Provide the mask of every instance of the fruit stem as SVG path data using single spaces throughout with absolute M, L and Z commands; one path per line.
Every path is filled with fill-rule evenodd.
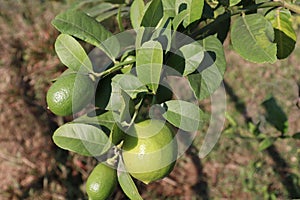
M 112 147 L 114 148 L 114 156 L 110 158 L 107 159 L 106 162 L 108 165 L 115 167 L 117 163 L 119 155 L 119 145 L 122 145 L 123 143 L 123 141 L 121 141 L 121 143 L 117 146 Z
M 127 61 L 114 63 L 116 64 L 112 67 L 102 72 L 98 73 L 93 73 L 94 76 L 98 78 L 101 78 L 106 76 L 121 69 L 126 65 L 130 64 L 135 63 L 135 58 L 132 58 L 134 59 Z
M 140 107 L 142 104 L 144 100 L 145 99 L 141 99 L 141 100 L 135 107 L 135 111 L 131 120 L 129 124 L 128 125 L 127 130 L 131 127 L 135 120 L 138 115 L 140 108 Z

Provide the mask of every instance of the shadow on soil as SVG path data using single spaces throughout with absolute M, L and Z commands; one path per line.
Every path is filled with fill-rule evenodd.
M 275 145 L 271 145 L 270 147 L 265 150 L 265 151 L 275 164 L 273 167 L 274 172 L 275 172 L 280 175 L 280 180 L 282 184 L 285 188 L 288 193 L 288 198 L 292 199 L 299 198 L 300 198 L 300 189 L 299 185 L 295 182 L 293 178 L 293 174 L 290 173 L 291 169 L 289 165 L 280 154 Z M 225 80 L 224 82 L 225 88 L 227 93 L 232 101 L 235 103 L 235 107 L 237 111 L 238 111 L 244 116 L 244 120 L 246 123 L 251 122 L 253 122 L 251 117 L 248 115 L 245 103 L 240 100 L 242 99 L 238 97 L 233 90 L 233 89 Z

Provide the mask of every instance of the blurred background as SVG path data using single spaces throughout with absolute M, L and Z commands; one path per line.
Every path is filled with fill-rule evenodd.
M 247 62 L 237 55 L 232 49 L 230 41 L 226 41 L 224 45 L 228 64 L 224 82 L 227 93 L 227 119 L 221 138 L 211 153 L 203 159 L 199 159 L 198 155 L 205 133 L 200 132 L 190 149 L 179 159 L 174 170 L 170 176 L 160 181 L 145 185 L 137 182 L 138 188 L 144 199 L 285 199 L 300 198 L 300 110 L 296 105 L 299 95 L 300 69 L 300 47 L 298 42 L 294 52 L 289 58 L 279 61 L 274 64 L 255 64 Z M 59 200 L 70 199 L 87 199 L 84 189 L 84 184 L 90 172 L 97 163 L 95 159 L 81 156 L 63 150 L 55 146 L 51 138 L 54 131 L 58 126 L 72 119 L 57 117 L 46 109 L 45 96 L 52 80 L 60 74 L 65 68 L 56 57 L 53 46 L 58 33 L 51 24 L 51 20 L 60 12 L 66 10 L 72 1 L 0 0 L 0 161 L 0 199 L 41 199 L 46 200 L 55 199 Z M 112 199 L 127 199 L 119 188 L 113 194 Z M 288 128 L 283 136 L 281 128 L 274 125 L 274 120 Z M 294 22 L 297 32 L 299 18 L 295 16 Z M 202 105 L 204 109 L 209 103 L 208 99 Z M 278 118 L 272 120 L 272 116 L 281 116 Z

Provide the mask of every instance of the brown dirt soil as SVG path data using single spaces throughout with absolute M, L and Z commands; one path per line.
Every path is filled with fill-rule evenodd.
M 40 9 L 35 1 L 25 1 L 25 7 L 5 0 L 5 4 L 0 3 L 0 53 L 1 57 L 0 66 L 0 171 L 0 199 L 56 199 L 60 200 L 71 199 L 85 199 L 84 188 L 84 183 L 96 163 L 94 159 L 80 156 L 61 150 L 55 146 L 51 138 L 53 132 L 58 124 L 63 123 L 69 119 L 55 117 L 46 108 L 45 95 L 51 79 L 55 78 L 64 69 L 55 55 L 53 48 L 54 40 L 58 34 L 50 24 L 51 19 L 63 8 L 52 5 L 52 9 Z M 146 185 L 137 182 L 138 187 L 144 199 L 178 199 L 182 200 L 199 199 L 209 199 L 213 197 L 221 199 L 253 199 L 253 193 L 247 192 L 242 184 L 244 177 L 255 163 L 262 163 L 265 169 L 260 168 L 252 174 L 255 180 L 264 179 L 267 184 L 269 191 L 280 191 L 278 196 L 282 198 L 287 197 L 283 193 L 285 177 L 292 171 L 291 167 L 275 161 L 283 161 L 276 157 L 272 158 L 268 156 L 279 151 L 284 159 L 290 164 L 299 167 L 299 156 L 290 154 L 291 149 L 300 143 L 291 144 L 287 141 L 276 144 L 276 149 L 271 149 L 269 154 L 257 153 L 257 144 L 250 144 L 241 139 L 234 139 L 221 136 L 220 142 L 207 158 L 200 160 L 197 155 L 197 145 L 193 146 L 179 159 L 173 172 L 163 180 Z M 238 123 L 243 124 L 245 120 L 243 113 L 255 121 L 262 117 L 263 111 L 257 111 L 268 87 L 260 90 L 270 80 L 281 80 L 282 86 L 274 88 L 279 91 L 279 96 L 283 97 L 280 102 L 284 105 L 289 117 L 290 127 L 289 135 L 300 130 L 299 124 L 300 112 L 294 105 L 297 98 L 295 83 L 286 80 L 293 80 L 300 71 L 299 53 L 291 56 L 286 62 L 291 66 L 283 69 L 279 62 L 272 66 L 253 65 L 243 60 L 229 48 L 227 48 L 228 71 L 225 78 L 232 87 L 238 83 L 240 87 L 234 90 L 240 102 L 229 103 L 228 112 L 237 112 L 235 106 L 247 101 L 247 107 L 240 113 L 243 117 L 238 119 Z M 127 199 L 119 188 L 111 199 Z M 262 80 L 256 77 L 265 77 Z M 284 90 L 289 87 L 288 93 Z M 16 15 L 15 8 L 19 11 Z M 228 102 L 233 100 L 228 97 Z

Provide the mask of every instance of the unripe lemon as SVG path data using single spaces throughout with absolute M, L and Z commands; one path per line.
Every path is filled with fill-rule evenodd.
M 46 100 L 47 100 L 48 108 L 55 114 L 61 116 L 67 116 L 77 112 L 84 108 L 91 100 L 94 95 L 94 84 L 92 80 L 86 75 L 76 74 L 68 74 L 57 79 L 48 90 Z
M 107 164 L 99 163 L 93 170 L 89 176 L 86 183 L 86 191 L 90 200 L 106 200 L 112 193 L 115 189 L 117 185 L 117 174 L 116 170 L 106 165 Z
M 125 137 L 123 145 L 123 158 L 126 169 L 133 177 L 147 184 L 151 182 L 162 178 L 166 176 L 173 170 L 177 156 L 177 144 L 174 138 L 173 133 L 169 127 L 162 121 L 158 120 L 145 120 L 145 121 L 135 124 L 133 128 L 129 132 L 127 136 Z

